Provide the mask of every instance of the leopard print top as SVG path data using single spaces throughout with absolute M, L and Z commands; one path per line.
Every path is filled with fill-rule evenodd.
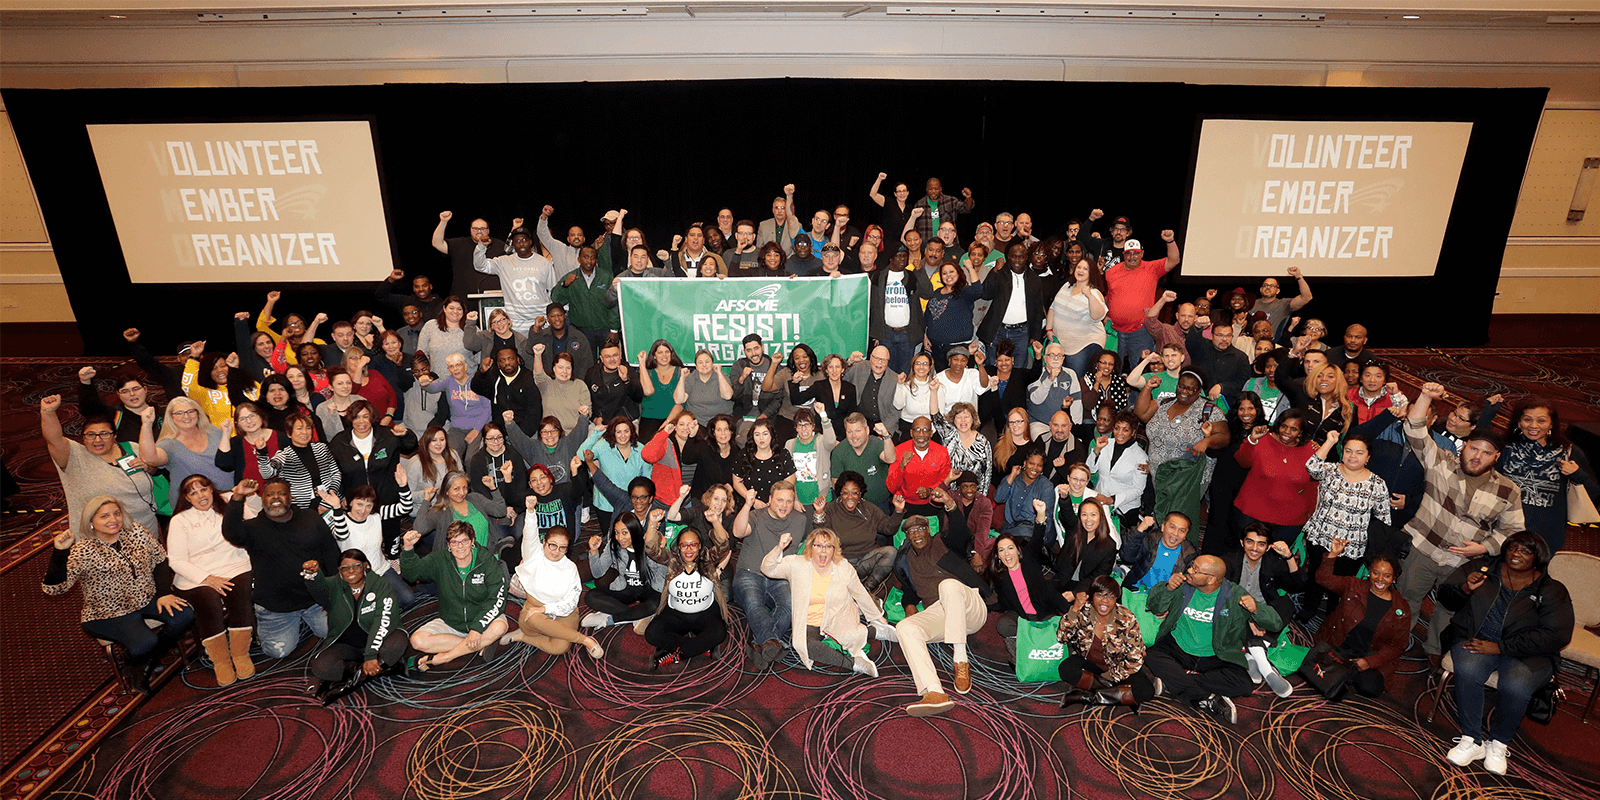
M 117 547 L 106 544 L 93 536 L 82 538 L 71 548 L 68 556 L 67 577 L 61 583 L 43 585 L 46 595 L 57 596 L 65 594 L 76 584 L 82 584 L 84 602 L 80 620 L 86 622 L 117 617 L 142 609 L 154 599 L 156 591 L 154 572 L 157 565 L 167 561 L 167 552 L 147 529 L 129 520 L 121 532 Z

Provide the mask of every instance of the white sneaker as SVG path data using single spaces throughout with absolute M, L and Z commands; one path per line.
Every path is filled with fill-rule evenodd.
M 1264 649 L 1258 647 L 1254 647 L 1249 650 L 1246 658 L 1252 678 L 1258 683 L 1265 682 L 1275 695 L 1281 698 L 1287 698 L 1292 692 L 1292 687 L 1271 663 Z
M 582 508 L 581 515 L 580 524 L 588 523 L 590 520 L 590 508 L 586 506 Z
M 1154 696 L 1158 697 L 1164 695 L 1164 684 L 1161 678 L 1157 677 L 1153 677 L 1152 681 L 1154 690 Z
M 611 615 L 596 611 L 593 611 L 583 617 L 580 623 L 581 627 L 588 628 L 598 628 L 608 626 L 612 624 L 612 619 Z
M 1252 653 L 1247 653 L 1246 662 L 1247 670 L 1250 678 L 1253 684 L 1260 685 L 1263 681 L 1263 677 L 1253 656 L 1253 650 Z
M 1483 746 L 1484 752 L 1484 766 L 1487 771 L 1500 776 L 1504 776 L 1507 770 L 1508 744 L 1494 740 L 1490 740 Z
M 874 678 L 878 677 L 878 671 L 874 662 L 868 658 L 865 654 L 856 654 L 853 658 L 853 670 L 858 673 L 864 674 Z
M 1446 757 L 1453 764 L 1459 767 L 1465 767 L 1478 760 L 1485 758 L 1486 754 L 1486 746 L 1475 741 L 1472 737 L 1463 736 L 1457 738 L 1455 747 L 1448 752 Z
M 898 638 L 897 629 L 893 625 L 885 623 L 873 623 L 872 625 L 877 638 L 881 641 L 898 642 Z

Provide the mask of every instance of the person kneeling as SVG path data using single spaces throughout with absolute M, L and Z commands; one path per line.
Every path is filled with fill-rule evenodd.
M 846 562 L 840 549 L 838 536 L 828 528 L 816 528 L 807 538 L 803 555 L 783 555 L 791 540 L 789 533 L 782 534 L 777 544 L 761 561 L 761 571 L 770 579 L 787 581 L 791 596 L 791 637 L 796 653 L 809 670 L 818 662 L 877 677 L 876 666 L 867 654 L 868 628 L 859 621 L 864 615 L 882 640 L 888 636 L 888 623 L 872 596 L 866 591 L 855 569 Z M 826 639 L 836 641 L 844 650 L 835 649 Z
M 1232 698 L 1251 694 L 1254 685 L 1248 673 L 1243 648 L 1252 623 L 1265 634 L 1276 634 L 1285 624 L 1273 607 L 1258 603 L 1242 587 L 1225 579 L 1225 562 L 1214 556 L 1199 556 L 1188 569 L 1187 576 L 1177 574 L 1151 590 L 1146 609 L 1163 619 L 1156 642 L 1147 653 L 1147 667 L 1173 696 L 1222 721 L 1237 722 L 1237 713 Z
M 1158 693 L 1157 683 L 1144 668 L 1146 651 L 1138 622 L 1133 612 L 1120 604 L 1121 588 L 1113 577 L 1101 575 L 1093 579 L 1087 592 L 1078 593 L 1072 609 L 1062 616 L 1057 639 L 1066 644 L 1071 655 L 1058 667 L 1061 679 L 1071 686 L 1063 696 L 1062 707 L 1076 704 L 1111 706 L 1132 706 L 1136 713 L 1140 703 L 1147 702 Z
M 472 653 L 481 651 L 486 662 L 499 652 L 499 639 L 510 630 L 510 620 L 504 615 L 506 582 L 504 569 L 488 548 L 476 545 L 474 529 L 470 523 L 457 521 L 449 524 L 445 534 L 447 547 L 419 558 L 413 548 L 422 535 L 414 530 L 404 534 L 401 556 L 402 574 L 412 581 L 433 581 L 438 587 L 440 616 L 426 624 L 411 636 L 411 645 L 426 654 L 415 663 L 420 672 Z
M 564 655 L 574 643 L 585 647 L 591 656 L 598 659 L 604 656 L 604 649 L 592 638 L 579 632 L 578 604 L 584 586 L 576 564 L 567 557 L 571 537 L 564 526 L 554 526 L 540 533 L 536 513 L 523 514 L 522 558 L 511 581 L 511 594 L 524 598 L 517 628 L 501 637 L 499 644 L 506 645 L 514 641 L 529 644 L 551 655 Z
M 301 575 L 314 599 L 327 610 L 328 633 L 312 656 L 309 668 L 313 676 L 307 692 L 327 704 L 347 694 L 368 679 L 401 671 L 408 640 L 407 632 L 397 625 L 401 609 L 395 590 L 387 579 L 369 580 L 371 565 L 364 550 L 353 548 L 341 552 L 337 576 L 323 576 L 316 560 L 304 561 Z
M 651 511 L 645 536 L 646 552 L 651 559 L 668 566 L 668 578 L 655 615 L 647 620 L 641 634 L 657 649 L 654 659 L 656 670 L 680 662 L 686 663 L 695 656 L 710 652 L 726 639 L 730 617 L 720 578 L 732 553 L 727 540 L 715 541 L 708 547 L 702 547 L 700 534 L 691 529 L 682 530 L 669 550 L 659 529 L 665 513 L 657 509 Z

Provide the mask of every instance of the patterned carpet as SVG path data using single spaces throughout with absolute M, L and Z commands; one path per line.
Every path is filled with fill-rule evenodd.
M 1579 722 L 1590 683 L 1576 670 L 1562 673 L 1569 697 L 1550 726 L 1527 724 L 1513 746 L 1512 774 L 1504 779 L 1446 764 L 1453 712 L 1448 692 L 1436 717 L 1418 649 L 1413 648 L 1391 699 L 1326 704 L 1301 685 L 1287 700 L 1263 692 L 1240 700 L 1240 724 L 1223 727 L 1163 699 L 1134 715 L 1122 709 L 1067 714 L 1056 706 L 1057 686 L 1015 682 L 991 622 L 973 643 L 974 690 L 946 717 L 913 721 L 900 708 L 914 698 L 899 647 L 872 650 L 883 678 L 803 671 L 792 658 L 776 672 L 754 673 L 737 647 L 687 670 L 650 671 L 650 647 L 624 626 L 599 634 L 609 654 L 600 662 L 578 653 L 555 658 L 518 646 L 490 665 L 479 660 L 379 684 L 340 706 L 324 709 L 299 693 L 307 651 L 275 663 L 258 655 L 262 676 L 219 691 L 203 663 L 192 661 L 148 704 L 116 691 L 105 662 L 76 628 L 76 598 L 49 600 L 37 591 L 44 536 L 28 536 L 61 500 L 37 430 L 38 398 L 59 391 L 72 399 L 77 369 L 92 360 L 0 359 L 0 445 L 21 486 L 5 519 L 0 588 L 8 612 L 0 618 L 2 762 L 23 754 L 0 779 L 0 799 L 33 796 L 53 782 L 52 797 L 399 797 L 443 800 L 469 796 L 590 798 L 681 797 L 1355 798 L 1368 797 L 1600 798 L 1597 721 Z M 1552 395 L 1572 419 L 1600 419 L 1595 389 L 1600 350 L 1416 352 L 1388 351 L 1408 383 L 1436 380 L 1472 397 L 1490 391 Z M 62 417 L 73 434 L 81 422 L 69 400 Z M 948 675 L 951 651 L 941 645 L 934 659 Z M 407 615 L 408 626 L 429 617 L 426 603 Z

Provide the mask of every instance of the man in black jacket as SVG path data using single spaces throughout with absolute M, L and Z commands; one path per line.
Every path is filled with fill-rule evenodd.
M 505 411 L 514 412 L 514 421 L 526 436 L 533 437 L 544 417 L 542 398 L 531 371 L 523 369 L 522 361 L 514 347 L 503 346 L 494 353 L 494 363 L 492 367 L 480 370 L 471 380 L 471 390 L 492 400 L 493 419 L 503 420 Z
M 907 574 L 904 601 L 907 615 L 895 628 L 920 698 L 906 709 L 911 716 L 921 717 L 944 713 L 955 705 L 944 691 L 928 650 L 929 643 L 946 642 L 954 646 L 954 688 L 965 695 L 972 687 L 966 638 L 980 630 L 987 620 L 988 609 L 981 595 L 982 580 L 973 570 L 965 555 L 973 537 L 955 499 L 940 486 L 930 492 L 929 501 L 945 510 L 938 515 L 941 536 L 932 538 L 927 517 L 909 516 L 903 525 L 906 533 L 905 565 Z M 915 605 L 924 597 L 937 600 L 921 611 L 915 611 Z
M 255 583 L 252 598 L 256 606 L 257 626 L 263 651 L 272 658 L 288 657 L 299 645 L 302 620 L 319 639 L 327 636 L 327 614 L 311 595 L 300 575 L 306 561 L 318 561 L 323 574 L 337 570 L 340 553 L 332 534 L 319 515 L 310 510 L 296 508 L 290 504 L 290 485 L 285 479 L 272 478 L 260 485 L 263 507 L 261 515 L 245 521 L 243 499 L 257 492 L 257 482 L 246 479 L 233 489 L 233 499 L 222 522 L 223 538 L 250 554 Z
M 1250 356 L 1233 346 L 1234 332 L 1231 326 L 1224 325 L 1211 327 L 1212 337 L 1209 343 L 1190 347 L 1189 352 L 1193 365 L 1205 376 L 1208 387 L 1208 397 L 1214 400 L 1220 396 L 1225 398 L 1231 406 L 1236 405 L 1239 395 L 1247 381 L 1255 376 Z
M 1247 527 L 1241 540 L 1242 551 L 1223 556 L 1226 567 L 1226 579 L 1237 584 L 1257 601 L 1272 607 L 1285 622 L 1295 616 L 1295 606 L 1290 596 L 1301 591 L 1308 576 L 1285 541 L 1271 542 L 1269 526 L 1260 522 L 1253 522 Z M 1247 665 L 1253 682 L 1260 683 L 1264 680 L 1279 697 L 1286 697 L 1290 691 L 1290 685 L 1272 666 L 1266 654 L 1272 643 L 1260 629 L 1253 629 L 1246 641 Z
M 994 352 L 994 348 L 1002 338 L 1011 340 L 1025 363 L 1030 343 L 1043 340 L 1043 304 L 1045 296 L 1041 278 L 1028 267 L 1028 246 L 1014 242 L 1007 251 L 1005 269 L 993 269 L 984 281 L 983 299 L 993 301 L 977 330 L 977 341 Z
M 909 251 L 901 250 L 892 255 L 888 269 L 876 271 L 870 276 L 869 334 L 873 342 L 887 348 L 890 354 L 889 368 L 900 375 L 909 369 L 913 352 L 924 336 L 924 325 L 922 309 L 919 300 L 925 280 L 920 271 L 908 269 Z

